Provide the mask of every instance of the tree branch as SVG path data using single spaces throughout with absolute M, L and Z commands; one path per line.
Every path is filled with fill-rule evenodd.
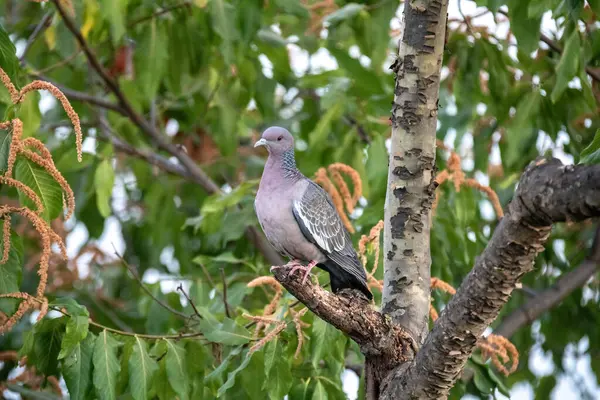
M 593 276 L 600 270 L 600 225 L 596 231 L 594 240 L 590 254 L 583 263 L 576 268 L 561 276 L 553 286 L 543 291 L 531 299 L 519 308 L 504 318 L 499 326 L 494 329 L 494 333 L 509 338 L 521 328 L 526 325 L 530 324 L 546 312 L 559 304 L 574 291 L 584 285 Z
M 128 118 L 145 133 L 163 150 L 176 157 L 186 170 L 189 175 L 193 176 L 194 181 L 200 185 L 209 193 L 221 193 L 219 186 L 183 151 L 179 147 L 174 144 L 169 142 L 158 130 L 138 113 L 134 109 L 120 88 L 117 82 L 111 78 L 96 57 L 83 36 L 63 7 L 60 0 L 52 0 L 67 27 L 75 37 L 85 54 L 90 64 L 104 82 L 108 88 L 117 98 L 120 107 Z M 276 265 L 281 263 L 282 260 L 278 253 L 268 243 L 262 234 L 257 231 L 255 227 L 249 227 L 246 231 L 246 235 L 255 245 L 258 250 L 262 252 L 266 259 L 271 263 Z
M 552 224 L 557 222 L 578 221 L 600 215 L 600 165 L 584 166 L 564 166 L 556 159 L 539 159 L 528 167 L 520 180 L 514 198 L 483 253 L 479 256 L 474 267 L 444 310 L 407 373 L 394 372 L 384 392 L 383 399 L 426 398 L 445 398 L 461 372 L 476 343 L 486 329 L 497 316 L 501 308 L 508 300 L 511 293 L 522 276 L 533 269 L 533 263 L 538 253 L 542 251 L 551 231 Z
M 402 362 L 412 358 L 416 349 L 416 343 L 403 329 L 381 313 L 377 312 L 361 294 L 351 290 L 345 290 L 336 295 L 313 283 L 310 279 L 302 284 L 299 275 L 288 276 L 290 268 L 283 266 L 271 270 L 275 277 L 286 289 L 315 314 L 356 341 L 364 355 L 377 360 L 381 365 L 383 370 L 390 369 Z

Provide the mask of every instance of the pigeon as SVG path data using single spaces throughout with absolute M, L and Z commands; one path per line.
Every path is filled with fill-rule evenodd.
M 370 300 L 372 296 L 367 285 L 366 273 L 353 247 L 350 235 L 344 226 L 329 194 L 317 184 L 302 174 L 296 167 L 294 151 L 294 139 L 290 132 L 280 127 L 270 127 L 264 131 L 261 138 L 255 143 L 254 147 L 265 146 L 270 153 L 261 178 L 254 205 L 256 214 L 261 227 L 271 245 L 284 257 L 292 260 L 285 266 L 291 266 L 290 275 L 299 270 L 304 272 L 302 283 L 306 281 L 312 269 L 316 266 L 330 273 L 331 286 L 334 294 L 345 288 L 358 289 Z M 305 267 L 301 262 L 309 262 Z

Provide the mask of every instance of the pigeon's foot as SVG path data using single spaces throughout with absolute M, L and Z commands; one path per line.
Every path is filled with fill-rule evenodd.
M 270 268 L 271 271 L 278 269 L 285 268 L 301 266 L 301 260 L 297 259 L 293 259 L 286 264 L 282 266 L 275 265 Z
M 310 271 L 317 265 L 317 261 L 312 260 L 307 266 L 304 266 L 300 264 L 295 266 L 294 266 L 288 274 L 288 276 L 291 276 L 295 271 L 299 270 L 304 271 L 304 274 L 302 279 L 302 283 L 303 285 L 306 281 L 306 280 L 310 274 Z

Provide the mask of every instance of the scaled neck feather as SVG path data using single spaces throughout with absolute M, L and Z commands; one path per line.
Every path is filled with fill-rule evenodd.
M 282 154 L 272 155 L 274 154 L 269 155 L 266 168 L 267 169 L 274 172 L 281 177 L 294 182 L 299 179 L 303 176 L 297 168 L 295 160 L 294 152 L 293 148 L 288 150 Z

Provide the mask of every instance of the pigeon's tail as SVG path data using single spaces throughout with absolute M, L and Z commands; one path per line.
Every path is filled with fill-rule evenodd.
M 362 292 L 370 300 L 374 297 L 368 288 L 366 280 L 363 280 L 343 270 L 335 261 L 329 259 L 319 266 L 330 274 L 330 279 L 332 291 L 335 293 L 345 288 L 356 289 Z

